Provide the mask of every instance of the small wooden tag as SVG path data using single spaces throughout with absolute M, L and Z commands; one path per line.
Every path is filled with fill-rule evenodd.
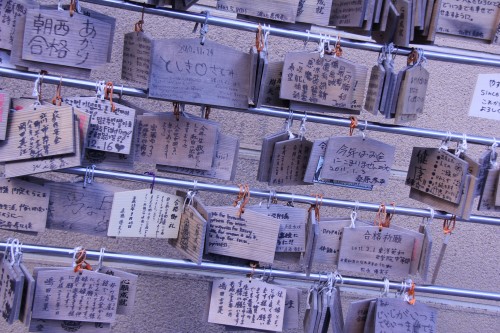
M 19 161 L 6 162 L 4 171 L 7 178 L 15 177 L 62 169 L 72 167 L 81 166 L 81 152 L 83 147 L 83 143 L 80 139 L 79 120 L 75 120 L 74 126 L 75 142 L 75 152 L 71 154 L 58 155 Z
M 267 106 L 280 107 L 288 107 L 290 101 L 280 99 L 280 95 L 281 83 L 283 72 L 283 62 L 271 62 L 268 64 L 266 76 L 263 80 L 260 91 L 257 107 L 259 107 L 263 105 Z
M 271 173 L 269 181 L 269 185 L 277 186 L 294 185 L 300 185 L 304 184 L 303 180 L 307 166 L 313 142 L 304 139 L 296 138 L 284 141 L 277 142 L 274 147 L 271 168 Z
M 120 287 L 120 278 L 104 274 L 86 270 L 76 273 L 72 270 L 62 269 L 57 270 L 42 270 L 37 272 L 36 283 L 37 287 L 35 291 L 35 297 L 33 305 L 33 318 L 55 320 L 75 320 L 89 322 L 96 322 L 111 323 L 115 321 L 117 307 Z M 66 303 L 66 299 L 71 300 Z M 85 289 L 85 293 L 81 292 Z
M 432 235 L 427 227 L 422 227 L 420 231 L 424 234 L 423 244 L 418 268 L 420 275 L 425 282 L 428 278 L 430 259 L 432 254 L 432 248 L 433 242 Z
M 485 179 L 484 187 L 479 200 L 478 211 L 500 212 L 500 206 L 495 206 L 495 198 L 496 200 L 495 191 L 497 190 L 497 186 L 498 180 L 500 176 L 500 169 L 489 169 L 486 174 Z
M 39 4 L 33 1 L 27 1 L 17 0 L 15 1 L 7 1 L 3 2 L 0 8 L 0 17 L 2 17 L 2 29 L 0 29 L 0 49 L 12 50 L 15 37 L 15 28 L 19 23 L 21 17 L 25 18 L 28 8 L 38 8 Z
M 205 239 L 207 228 L 207 222 L 193 206 L 186 204 L 185 210 L 181 216 L 178 236 L 175 240 L 171 240 L 170 243 L 181 253 L 188 259 L 198 264 L 201 264 L 204 251 Z
M 277 332 L 282 332 L 286 301 L 286 289 L 275 285 L 268 284 L 258 280 L 238 279 L 219 279 L 213 281 L 208 322 L 269 331 Z M 235 301 L 242 306 L 234 306 Z
M 190 103 L 246 109 L 248 108 L 249 73 L 250 55 L 224 45 L 207 40 L 204 45 L 200 45 L 200 40 L 196 39 L 170 39 L 154 40 L 151 61 L 151 74 L 149 82 L 149 96 L 152 97 Z
M 263 50 L 258 53 L 257 71 L 256 76 L 255 89 L 255 93 L 254 100 L 257 101 L 257 105 L 255 106 L 259 107 L 259 97 L 261 94 L 261 88 L 263 84 L 263 79 L 265 82 L 265 80 L 267 76 L 267 70 L 269 62 L 268 60 L 267 51 Z
M 158 115 L 145 115 L 137 117 L 137 122 L 136 155 L 135 160 L 147 163 L 150 162 L 172 166 L 211 171 L 216 151 L 216 145 L 218 137 L 218 127 L 210 122 L 203 121 L 196 118 L 184 116 L 180 116 L 178 121 L 173 113 Z
M 306 228 L 306 248 L 302 260 L 302 265 L 304 266 L 306 274 L 309 275 L 312 269 L 313 259 L 315 255 L 315 251 L 317 247 L 316 245 L 319 235 L 319 227 L 318 222 L 316 219 L 314 209 L 312 209 L 309 214 L 308 222 Z
M 35 280 L 25 265 L 21 263 L 20 265 L 19 265 L 24 277 L 24 280 L 22 296 L 21 306 L 19 314 L 19 320 L 25 324 L 26 326 L 30 326 L 31 315 L 31 311 L 34 297 L 35 285 Z
M 412 21 L 412 0 L 396 0 L 395 5 L 396 8 L 399 13 L 399 20 L 394 39 L 394 43 L 399 46 L 408 47 L 410 42 L 411 36 L 411 31 L 413 30 Z
M 144 189 L 140 190 L 118 192 L 114 193 L 107 235 L 113 237 L 130 237 L 153 238 L 177 238 L 178 234 L 183 200 L 181 197 L 156 190 Z
M 299 22 L 310 23 L 312 24 L 325 26 L 329 25 L 330 16 L 332 5 L 332 0 L 316 1 L 318 0 L 300 0 L 298 4 L 297 14 L 296 21 Z
M 369 112 L 375 115 L 378 114 L 381 100 L 382 94 L 385 78 L 385 73 L 386 71 L 383 65 L 379 64 L 372 67 L 365 103 L 364 108 Z
M 388 228 L 383 228 L 380 232 L 379 227 L 368 227 L 363 226 L 354 228 L 345 228 L 341 244 L 338 270 L 372 274 L 382 277 L 390 276 L 399 277 L 406 276 L 410 271 L 412 254 L 414 248 L 415 238 L 400 231 Z
M 350 333 L 364 333 L 364 329 L 367 318 L 369 308 L 371 303 L 375 299 L 366 299 L 368 300 L 363 300 L 352 302 L 350 304 L 346 316 L 344 331 Z
M 49 204 L 50 188 L 17 179 L 0 179 L 0 228 L 9 230 L 39 232 L 44 231 L 49 210 Z
M 268 0 L 264 2 L 260 1 L 230 0 L 232 1 L 224 0 L 217 0 L 217 10 L 227 11 L 239 14 L 243 14 L 260 18 L 294 23 L 296 19 L 299 0 Z
M 321 264 L 337 265 L 342 237 L 344 227 L 348 227 L 351 223 L 351 219 L 327 219 L 321 220 L 319 224 L 319 233 L 314 254 L 313 262 Z
M 5 140 L 6 137 L 7 127 L 8 118 L 10 106 L 10 98 L 8 92 L 7 92 L 3 90 L 1 91 L 0 92 L 0 140 Z
M 71 106 L 65 106 L 43 105 L 37 106 L 35 111 L 27 109 L 20 111 L 12 112 L 9 117 L 9 121 L 6 140 L 0 142 L 0 162 L 12 161 L 72 153 L 75 151 L 73 116 L 73 112 Z
M 381 185 L 386 185 L 388 182 L 392 165 L 394 161 L 395 147 L 374 139 L 368 138 L 364 138 L 357 136 L 351 137 L 334 137 L 329 139 L 321 172 L 321 178 L 349 182 L 354 182 L 376 186 Z
M 20 65 L 19 68 L 18 68 L 12 63 L 11 59 L 11 55 L 9 51 L 0 49 L 0 64 L 3 68 L 18 69 L 28 70 L 26 69 L 28 68 L 22 68 Z
M 123 57 L 121 77 L 122 79 L 136 83 L 143 87 L 147 87 L 149 84 L 150 68 L 150 64 L 152 44 L 152 38 L 146 32 L 131 32 L 124 35 Z
M 456 204 L 460 202 L 462 194 L 462 189 L 465 183 L 465 178 L 468 168 L 467 162 L 444 150 L 435 148 L 430 148 L 414 147 L 407 176 L 406 183 L 415 189 Z
M 0 278 L 0 308 L 2 317 L 7 323 L 12 324 L 19 318 L 19 309 L 20 309 L 24 280 L 5 256 L 4 256 L 1 263 Z
M 47 228 L 82 233 L 97 236 L 107 236 L 108 227 L 113 200 L 114 193 L 120 191 L 124 191 L 124 189 L 106 184 L 97 183 L 93 183 L 84 189 L 82 183 L 65 183 L 49 182 L 45 184 L 51 189 L 50 198 L 49 213 L 47 223 Z
M 77 13 L 70 17 L 68 11 L 28 9 L 26 16 L 26 24 L 23 41 L 22 58 L 31 61 L 45 62 L 52 64 L 91 69 L 106 64 L 110 46 L 111 24 Z
M 66 321 L 39 319 L 31 319 L 29 330 L 29 332 L 36 332 L 59 333 L 75 332 L 80 333 L 111 333 L 111 324 L 107 323 L 90 322 L 74 321 L 72 320 Z
M 135 303 L 137 286 L 138 276 L 134 274 L 112 267 L 102 266 L 100 272 L 104 274 L 114 276 L 120 278 L 120 283 L 118 299 L 117 314 L 126 315 L 132 315 Z
M 284 314 L 283 326 L 283 330 L 294 329 L 299 329 L 299 319 L 300 299 L 301 293 L 300 289 L 291 287 L 285 287 L 286 291 L 285 305 Z
M 269 208 L 265 205 L 248 206 L 245 208 L 271 217 L 280 223 L 280 228 L 276 248 L 276 252 L 305 252 L 306 234 L 306 224 L 308 216 L 307 210 L 300 208 L 274 204 L 269 205 Z
M 415 304 L 410 304 L 407 302 L 400 299 L 392 298 L 378 298 L 376 306 L 375 323 L 375 332 L 400 333 L 402 327 L 419 327 L 427 329 L 430 332 L 436 332 L 437 326 L 437 310 L 426 305 L 420 302 L 416 302 Z
M 368 311 L 364 328 L 363 333 L 376 333 L 375 328 L 375 321 L 377 304 L 377 300 L 373 300 L 372 302 L 371 300 L 368 309 Z
M 330 25 L 342 27 L 362 27 L 366 9 L 368 1 L 364 0 L 354 2 L 347 0 L 333 0 L 332 9 L 330 19 Z
M 426 95 L 429 77 L 429 72 L 420 65 L 405 70 L 404 79 L 400 89 L 401 90 L 397 104 L 395 118 L 395 123 L 398 124 L 413 120 L 414 120 L 417 114 L 422 114 Z
M 328 313 L 330 317 L 330 326 L 333 332 L 344 332 L 344 319 L 340 294 L 339 288 L 337 286 L 333 288 L 330 296 L 328 305 L 329 309 Z M 328 327 L 324 327 L 324 331 Z
M 247 209 L 240 217 L 237 218 L 238 208 L 232 207 L 216 207 L 212 206 L 206 208 L 209 212 L 209 222 L 207 240 L 207 251 L 211 253 L 230 256 L 245 259 L 268 263 L 273 263 L 280 225 L 276 220 L 263 214 L 257 213 Z
M 228 180 L 234 180 L 237 165 L 239 149 L 239 139 L 234 137 L 219 133 L 218 138 L 214 162 L 210 171 L 193 169 L 180 167 L 174 167 L 166 165 L 157 165 L 156 167 L 158 171 L 175 173 L 201 177 Z
M 257 100 L 255 100 L 255 96 L 256 78 L 257 74 L 258 58 L 258 53 L 257 49 L 254 45 L 253 47 L 251 47 L 249 51 L 250 59 L 250 63 L 249 70 L 250 68 L 249 83 L 248 100 L 248 104 L 252 105 L 256 105 L 257 104 Z
M 257 174 L 257 180 L 259 181 L 268 182 L 270 178 L 271 173 L 272 161 L 275 147 L 275 143 L 286 140 L 290 137 L 287 131 L 282 131 L 277 133 L 269 135 L 263 138 L 259 163 Z
M 291 52 L 286 54 L 283 69 L 283 74 L 280 93 L 280 98 L 310 103 L 343 108 L 350 108 L 353 98 L 354 78 L 356 75 L 356 65 L 342 58 L 325 55 L 322 59 L 318 52 L 313 53 L 307 52 Z
M 66 103 L 88 112 L 91 116 L 90 125 L 87 135 L 86 148 L 96 150 L 126 154 L 130 153 L 135 120 L 135 110 L 117 103 L 113 103 L 115 109 L 113 112 L 111 104 L 108 100 L 101 100 L 94 97 L 71 97 L 62 99 Z
M 303 179 L 305 183 L 312 183 L 316 180 L 314 179 L 319 177 L 319 173 L 317 176 L 316 173 L 317 168 L 320 158 L 323 157 L 323 159 L 326 152 L 327 145 L 329 138 L 320 139 L 314 140 L 309 158 L 307 167 L 304 175 L 304 179 Z
M 385 78 L 381 98 L 379 112 L 385 115 L 390 106 L 391 98 L 394 93 L 394 88 L 397 78 L 397 74 L 394 70 L 394 65 L 392 60 L 384 60 L 383 64 L 385 69 Z
M 303 325 L 304 333 L 315 333 L 315 326 L 319 313 L 319 302 L 318 291 L 316 288 L 312 288 L 312 290 L 309 290 L 309 294 L 308 296 L 305 313 Z

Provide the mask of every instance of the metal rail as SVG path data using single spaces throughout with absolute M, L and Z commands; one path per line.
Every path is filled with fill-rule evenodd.
M 261 268 L 255 268 L 206 262 L 201 263 L 200 265 L 186 260 L 180 260 L 120 253 L 105 252 L 101 255 L 100 251 L 86 250 L 87 258 L 98 260 L 102 256 L 102 260 L 111 262 L 158 266 L 174 269 L 185 269 L 201 275 L 204 272 L 215 272 L 239 274 L 243 275 L 251 273 L 258 275 L 271 275 L 275 278 L 293 280 L 298 280 L 314 282 L 321 281 L 325 281 L 327 277 L 325 274 L 313 274 L 307 275 L 303 273 L 281 270 Z M 415 291 L 424 293 L 444 295 L 496 301 L 500 301 L 500 293 L 455 288 L 433 285 L 415 285 Z M 47 255 L 61 257 L 68 257 L 68 259 L 75 249 L 22 244 L 22 252 L 43 255 Z M 348 285 L 373 288 L 384 288 L 384 281 L 363 278 L 342 276 L 342 281 L 344 285 Z M 389 282 L 389 288 L 395 290 L 400 290 L 402 286 L 402 282 Z M 9 245 L 6 243 L 0 243 L 0 250 L 5 250 Z
M 158 184 L 196 190 L 217 192 L 237 195 L 240 191 L 240 187 L 185 180 L 154 176 L 154 183 Z M 317 200 L 315 196 L 299 195 L 281 192 L 274 192 L 255 189 L 250 189 L 250 197 L 269 198 L 271 195 L 282 201 L 290 201 L 310 204 L 314 204 Z M 153 176 L 113 171 L 94 169 L 93 176 L 108 179 L 125 180 L 149 183 L 153 181 Z M 322 205 L 349 209 L 356 209 L 377 212 L 379 208 L 378 204 L 323 198 Z M 392 213 L 396 214 L 423 217 L 431 217 L 433 213 L 429 210 L 397 206 L 391 207 L 387 209 Z M 484 216 L 471 215 L 468 220 L 456 219 L 466 222 L 491 225 L 500 226 L 500 218 Z M 60 172 L 85 176 L 89 171 L 86 167 L 73 167 L 57 171 Z M 451 214 L 443 212 L 437 211 L 434 214 L 434 218 L 442 219 L 451 218 Z M 92 174 L 88 175 L 92 178 Z
M 358 128 L 365 130 L 376 131 L 395 134 L 442 140 L 448 139 L 452 141 L 461 141 L 464 137 L 464 133 L 449 132 L 435 130 L 374 122 L 367 122 L 365 127 L 365 120 L 358 120 Z M 270 108 L 262 107 L 260 108 L 236 109 L 230 109 L 230 110 L 260 115 L 282 118 L 287 118 L 291 116 L 294 120 L 301 120 L 305 114 L 301 112 L 293 112 L 291 115 L 288 110 L 276 108 Z M 96 83 L 91 81 L 79 79 L 63 78 L 52 75 L 44 75 L 43 83 L 58 85 L 61 79 L 64 85 L 70 87 L 91 90 L 95 90 Z M 320 115 L 307 113 L 307 121 L 311 122 L 345 127 L 349 127 L 351 123 L 349 119 L 338 117 Z M 24 71 L 0 67 L 0 76 L 31 81 L 35 81 L 38 77 L 38 73 Z M 115 89 L 115 93 L 136 97 L 148 98 L 148 94 L 146 90 L 135 88 L 116 85 Z M 466 134 L 467 142 L 472 144 L 491 145 L 498 141 L 494 138 Z

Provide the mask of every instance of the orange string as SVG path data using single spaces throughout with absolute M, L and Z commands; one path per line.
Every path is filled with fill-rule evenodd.
M 410 289 L 408 292 L 408 296 L 410 299 L 408 301 L 409 304 L 414 305 L 416 301 L 415 292 L 415 284 L 416 283 L 412 282 Z
M 76 11 L 76 1 L 74 0 L 70 0 L 70 4 L 69 9 L 71 18 L 73 16 L 75 11 Z
M 80 272 L 85 269 L 86 270 L 92 270 L 92 269 L 91 265 L 87 262 L 85 261 L 86 257 L 86 251 L 87 250 L 83 249 L 79 251 L 78 250 L 77 255 L 75 261 L 75 265 L 76 263 L 74 270 L 75 273 Z
M 246 183 L 244 186 L 244 192 L 242 200 L 243 200 L 240 205 L 238 214 L 239 213 L 238 217 L 242 217 L 240 216 L 244 213 L 246 204 L 249 202 L 250 196 L 250 192 L 249 187 Z
M 210 114 L 211 110 L 211 107 L 209 106 L 205 106 L 205 119 L 209 119 Z
M 258 28 L 256 34 L 256 47 L 258 52 L 261 52 L 264 48 L 264 40 L 263 36 L 262 29 L 261 25 L 259 23 Z
M 61 90 L 62 88 L 62 76 L 58 85 L 57 84 L 55 95 L 53 99 L 52 100 L 52 104 L 57 106 L 61 106 L 62 102 Z
M 355 128 L 358 126 L 358 121 L 356 117 L 352 116 L 350 118 L 351 124 L 349 126 L 349 135 L 352 136 Z
M 386 207 L 384 203 L 381 203 L 379 207 L 378 211 L 375 218 L 375 225 L 378 225 L 379 229 L 380 232 L 384 226 L 385 226 L 387 222 L 387 218 Z
M 418 61 L 418 53 L 416 49 L 414 47 L 408 56 L 407 60 L 407 64 L 408 66 L 414 64 Z
M 335 54 L 337 57 L 341 57 L 343 53 L 343 51 L 341 47 L 340 38 L 340 36 L 338 36 L 337 41 L 335 45 Z
M 109 99 L 109 100 L 111 107 L 112 112 L 115 112 L 116 108 L 113 101 L 113 83 L 110 81 L 106 83 L 105 92 L 105 98 Z
M 455 229 L 456 221 L 456 216 L 454 215 L 452 215 L 450 219 L 445 219 L 443 222 L 443 231 L 445 235 L 447 234 L 451 234 L 454 229 Z
M 322 203 L 323 199 L 323 195 L 321 194 L 316 194 L 314 195 L 316 199 L 315 202 L 315 204 L 311 204 L 310 208 L 308 209 L 308 213 L 310 213 L 314 208 L 315 216 L 316 219 L 319 223 L 320 217 L 320 210 Z
M 173 112 L 175 116 L 177 121 L 179 120 L 180 114 L 180 103 L 178 102 L 173 102 Z

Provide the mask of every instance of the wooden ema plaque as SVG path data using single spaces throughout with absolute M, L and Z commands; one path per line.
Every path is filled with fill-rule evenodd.
M 363 138 L 359 136 L 352 136 L 350 137 L 334 137 L 329 139 L 326 151 L 323 166 L 320 175 L 322 179 L 327 179 L 354 183 L 358 183 L 377 186 L 387 184 L 389 179 L 392 165 L 394 161 L 395 147 L 370 138 Z
M 51 105 L 45 105 L 41 106 L 37 106 L 36 110 L 28 109 L 11 113 L 9 121 L 6 140 L 0 142 L 0 162 L 13 161 L 72 153 L 75 151 L 73 116 L 73 112 L 71 106 L 63 106 L 59 107 Z
M 178 234 L 183 198 L 156 190 L 143 189 L 139 190 L 118 192 L 114 194 L 107 235 L 113 237 L 129 237 L 152 238 L 177 238 Z
M 5 91 L 0 91 L 0 140 L 5 140 L 6 136 L 7 128 L 7 124 L 9 113 L 10 103 L 10 99 L 9 94 Z M 3 68 L 3 64 L 0 63 L 0 64 Z
M 13 264 L 3 256 L 0 266 L 0 308 L 2 317 L 7 323 L 12 324 L 19 318 L 19 313 L 24 282 L 24 277 L 20 271 L 18 264 L 11 265 Z
M 330 16 L 332 5 L 332 0 L 325 0 L 321 1 L 313 0 L 300 0 L 298 4 L 296 21 L 299 22 L 308 23 L 325 26 L 329 25 Z
M 123 58 L 121 76 L 122 79 L 135 83 L 143 87 L 147 87 L 149 83 L 152 39 L 146 32 L 131 32 L 124 35 Z
M 238 138 L 219 133 L 216 149 L 215 158 L 211 170 L 200 170 L 181 167 L 176 167 L 165 165 L 157 165 L 156 167 L 158 171 L 175 173 L 201 177 L 228 180 L 234 180 L 238 158 L 239 148 L 239 140 Z
M 299 0 L 268 0 L 264 1 L 260 0 L 251 1 L 239 0 L 217 0 L 217 9 L 220 10 L 266 19 L 294 23 L 296 19 Z
M 263 105 L 279 107 L 288 107 L 288 101 L 280 99 L 280 95 L 281 83 L 283 72 L 283 61 L 279 62 L 270 62 L 267 66 L 267 71 L 265 76 L 263 76 L 257 104 L 257 107 L 261 107 Z
M 318 52 L 291 52 L 286 54 L 283 69 L 283 74 L 280 93 L 280 98 L 303 102 L 343 108 L 350 108 L 353 99 L 354 79 L 356 75 L 356 65 L 341 58 L 325 55 L 322 59 Z
M 91 322 L 75 321 L 73 320 L 69 321 L 53 320 L 39 319 L 33 318 L 30 323 L 29 328 L 29 332 L 39 332 L 62 333 L 72 332 L 83 333 L 111 333 L 111 324 L 107 323 Z
M 25 265 L 22 262 L 19 267 L 24 277 L 22 296 L 21 305 L 19 313 L 19 320 L 27 326 L 29 326 L 30 321 L 31 317 L 31 311 L 33 302 L 35 287 L 36 283 L 32 275 Z
M 376 304 L 376 312 L 374 316 L 375 320 L 374 327 L 374 332 L 400 333 L 408 327 L 412 329 L 432 332 L 436 332 L 437 326 L 437 310 L 417 301 L 415 304 L 410 304 L 402 299 L 390 298 L 378 298 Z
M 375 300 L 373 299 L 366 299 L 368 300 L 363 300 L 352 302 L 349 305 L 348 310 L 346 315 L 345 326 L 344 325 L 345 332 L 356 333 L 364 333 L 364 329 L 367 318 L 370 302 Z
M 411 30 L 413 30 L 412 21 L 412 4 L 413 0 L 395 0 L 395 7 L 399 14 L 399 20 L 396 28 L 396 32 L 394 38 L 394 43 L 399 46 L 408 47 L 410 42 L 411 36 Z
M 211 295 L 208 322 L 213 323 L 228 325 L 275 332 L 282 332 L 286 299 L 286 288 L 284 288 L 257 280 L 241 279 L 219 279 L 213 281 Z
M 361 226 L 354 228 L 345 228 L 341 244 L 338 268 L 341 271 L 346 271 L 372 274 L 381 277 L 393 276 L 394 277 L 400 277 L 408 275 L 410 271 L 412 254 L 414 249 L 415 237 L 393 229 L 384 228 L 380 231 L 378 226 L 374 227 L 366 226 Z
M 120 284 L 117 309 L 117 314 L 126 315 L 132 315 L 133 313 L 134 305 L 136 297 L 137 284 L 138 280 L 138 276 L 113 267 L 102 266 L 99 271 L 104 274 L 120 278 Z
M 64 269 L 56 270 L 42 270 L 38 272 L 36 279 L 37 287 L 35 291 L 35 296 L 32 317 L 37 319 L 60 320 L 74 320 L 88 322 L 96 322 L 111 323 L 115 321 L 117 307 L 120 287 L 120 278 L 104 274 L 86 270 L 76 273 L 72 270 Z
M 330 25 L 342 27 L 362 27 L 368 0 L 355 1 L 355 2 L 347 0 L 333 0 L 332 9 L 330 19 Z
M 106 237 L 108 228 L 114 193 L 125 189 L 105 184 L 93 182 L 93 183 L 84 188 L 82 183 L 63 183 L 49 182 L 45 184 L 51 189 L 49 208 L 50 208 L 47 223 L 47 228 L 75 232 L 87 234 L 95 236 L 102 236 Z
M 496 1 L 491 1 L 479 2 L 472 4 L 463 4 L 457 0 L 443 0 L 441 4 L 440 13 L 437 28 L 437 32 L 471 38 L 489 40 L 493 39 L 498 25 L 495 25 L 498 14 L 500 10 Z
M 400 92 L 396 108 L 395 119 L 396 117 L 395 123 L 397 124 L 409 121 L 415 119 L 417 114 L 422 114 L 426 95 L 429 77 L 429 72 L 419 64 L 417 66 L 409 68 L 405 71 L 403 81 L 400 88 Z
M 271 217 L 280 223 L 280 228 L 276 248 L 276 252 L 305 252 L 306 234 L 306 226 L 308 214 L 306 209 L 281 205 L 272 204 L 268 206 L 264 205 L 247 206 L 246 208 L 261 214 Z
M 321 264 L 337 265 L 342 237 L 344 227 L 348 227 L 351 223 L 351 219 L 324 219 L 319 222 L 319 234 L 315 246 L 313 262 Z
M 149 83 L 149 97 L 198 104 L 244 109 L 248 109 L 249 74 L 250 55 L 220 44 L 207 40 L 204 45 L 200 45 L 199 39 L 164 39 L 154 41 L 151 59 L 151 73 Z
M 377 116 L 379 110 L 382 94 L 385 77 L 385 69 L 383 65 L 379 64 L 372 67 L 371 73 L 369 81 L 367 93 L 364 106 L 365 110 Z
M 2 17 L 2 26 L 0 30 L 0 49 L 11 50 L 13 46 L 14 40 L 16 36 L 15 33 L 15 28 L 19 23 L 20 19 L 25 17 L 27 12 L 28 8 L 38 8 L 39 4 L 33 1 L 27 1 L 18 0 L 14 1 L 2 1 L 2 4 L 0 4 L 0 17 Z
M 444 150 L 436 148 L 430 148 L 414 147 L 413 150 L 407 177 L 406 184 L 417 190 L 425 193 L 456 204 L 460 202 L 462 194 L 462 189 L 465 183 L 465 178 L 468 168 L 467 162 Z
M 232 207 L 206 207 L 209 212 L 209 221 L 206 250 L 211 253 L 268 263 L 273 263 L 280 225 L 276 220 L 263 214 L 257 213 L 247 209 L 239 218 L 238 215 L 238 208 Z
M 39 232 L 44 231 L 49 210 L 49 204 L 50 188 L 17 179 L 0 179 L 0 228 L 9 230 Z
M 81 153 L 83 146 L 83 141 L 80 140 L 79 122 L 77 119 L 74 126 L 75 142 L 75 152 L 71 154 L 67 154 L 44 157 L 26 160 L 9 162 L 5 162 L 5 177 L 9 178 L 21 176 L 62 169 L 72 167 L 81 166 Z
M 305 173 L 312 146 L 312 142 L 307 140 L 304 138 L 296 138 L 289 140 L 278 142 L 274 146 L 269 183 L 271 185 L 278 186 L 293 185 L 300 185 L 304 184 L 303 180 Z
M 178 251 L 184 255 L 184 257 L 198 264 L 201 264 L 204 251 L 204 246 L 207 226 L 207 222 L 193 206 L 187 204 L 185 210 L 181 215 L 181 217 L 178 237 L 170 242 Z
M 75 12 L 71 18 L 68 11 L 28 9 L 26 19 L 22 51 L 22 58 L 26 60 L 75 67 L 91 69 L 107 63 L 109 49 L 111 46 L 110 41 L 111 25 L 102 21 Z
M 147 163 L 154 163 L 172 166 L 211 171 L 216 151 L 216 146 L 218 135 L 218 126 L 213 123 L 190 117 L 180 116 L 178 121 L 173 113 L 167 113 L 160 115 L 145 115 L 137 117 L 137 130 L 135 160 Z
M 126 154 L 130 153 L 135 120 L 135 110 L 126 106 L 117 103 L 113 103 L 115 109 L 113 112 L 111 104 L 108 100 L 103 100 L 93 97 L 71 97 L 62 99 L 64 102 L 77 108 L 83 110 L 91 115 L 90 124 L 87 134 L 85 148 L 102 151 Z
M 498 207 L 494 201 L 496 200 L 495 191 L 499 191 L 497 188 L 498 180 L 500 177 L 500 169 L 489 169 L 486 174 L 484 186 L 479 200 L 478 211 L 500 212 L 500 204 Z
M 257 173 L 257 181 L 263 181 L 268 182 L 271 174 L 272 162 L 275 147 L 275 143 L 289 139 L 289 132 L 284 131 L 265 136 L 262 141 L 260 158 Z

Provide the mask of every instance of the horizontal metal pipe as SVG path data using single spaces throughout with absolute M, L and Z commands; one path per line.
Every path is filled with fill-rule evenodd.
M 373 122 L 366 122 L 363 120 L 358 120 L 358 128 L 365 130 L 369 130 L 382 132 L 442 140 L 449 139 L 453 141 L 461 141 L 464 137 L 464 133 L 450 133 L 442 131 L 396 125 Z M 226 109 L 234 111 L 244 112 L 254 114 L 282 118 L 287 118 L 291 116 L 294 120 L 300 120 L 304 117 L 305 113 L 299 112 L 294 112 L 290 115 L 290 111 L 283 109 L 262 107 L 260 108 L 238 109 Z M 58 84 L 62 80 L 63 85 L 70 87 L 91 90 L 95 90 L 95 82 L 79 79 L 63 78 L 52 75 L 44 75 L 43 83 Z M 349 119 L 340 117 L 326 116 L 315 114 L 307 114 L 307 121 L 310 122 L 345 127 L 349 127 L 351 123 Z M 0 76 L 31 81 L 35 81 L 38 77 L 38 73 L 28 72 L 12 69 L 0 67 Z M 135 88 L 116 85 L 115 92 L 119 95 L 126 95 L 136 97 L 148 98 L 147 91 Z M 491 145 L 498 141 L 494 138 L 465 134 L 468 143 L 486 145 Z
M 182 188 L 231 194 L 238 194 L 240 191 L 239 187 L 234 186 L 206 183 L 163 177 L 154 177 L 155 184 L 158 184 Z M 95 169 L 93 172 L 94 176 L 109 179 L 125 180 L 150 183 L 154 180 L 152 176 L 113 171 Z M 376 212 L 379 208 L 378 204 L 322 198 L 322 206 L 328 206 L 351 209 L 357 208 L 361 210 Z M 388 210 L 392 213 L 402 215 L 408 215 L 422 217 L 431 217 L 431 211 L 429 210 L 405 207 L 391 206 Z M 276 194 L 272 193 L 279 200 L 284 201 L 291 201 L 312 204 L 316 203 L 316 198 L 312 196 L 290 194 L 292 193 L 277 192 Z M 491 225 L 500 226 L 500 218 L 472 215 L 469 220 L 457 219 L 466 222 Z M 79 167 L 70 168 L 59 170 L 61 172 L 85 176 L 84 175 L 88 172 L 87 168 Z M 272 195 L 270 191 L 251 189 L 250 192 L 251 197 L 268 198 Z M 451 214 L 443 212 L 437 211 L 434 214 L 434 218 L 441 219 L 451 218 Z
M 97 260 L 102 256 L 102 260 L 120 263 L 126 263 L 157 266 L 174 269 L 187 269 L 200 274 L 207 271 L 238 274 L 246 274 L 253 273 L 257 275 L 270 275 L 275 278 L 283 279 L 309 281 L 313 282 L 318 281 L 324 281 L 328 278 L 326 274 L 310 274 L 309 276 L 303 273 L 283 270 L 260 268 L 255 268 L 206 262 L 204 262 L 199 265 L 190 261 L 119 253 L 105 252 L 101 255 L 100 251 L 87 250 L 87 258 Z M 424 293 L 463 297 L 487 300 L 500 301 L 500 293 L 455 288 L 433 285 L 416 285 L 415 291 Z M 66 257 L 71 258 L 74 249 L 22 244 L 22 252 L 43 255 Z M 343 284 L 357 286 L 375 288 L 384 288 L 384 281 L 347 276 L 342 278 Z M 389 282 L 389 288 L 395 290 L 400 290 L 402 287 L 402 283 L 394 282 Z M 4 250 L 9 245 L 4 243 L 0 243 L 0 250 Z
M 500 67 L 500 55 L 489 54 L 482 52 L 464 50 L 454 53 L 453 49 L 442 47 L 440 48 L 449 52 L 426 50 L 425 55 L 427 59 L 450 62 L 474 65 L 483 65 Z M 206 15 L 164 8 L 152 8 L 145 5 L 136 4 L 117 0 L 82 0 L 82 1 L 95 4 L 138 12 L 144 11 L 145 13 L 189 21 L 203 23 L 206 19 Z M 257 23 L 246 22 L 239 20 L 214 16 L 210 15 L 207 20 L 207 24 L 252 32 L 257 32 L 258 27 Z M 310 33 L 273 27 L 269 27 L 270 35 L 314 42 L 318 41 L 325 36 L 315 33 Z M 376 52 L 380 52 L 383 45 L 375 43 L 358 41 L 342 38 L 342 46 L 350 48 Z M 400 55 L 408 55 L 411 49 L 399 47 L 395 52 Z

